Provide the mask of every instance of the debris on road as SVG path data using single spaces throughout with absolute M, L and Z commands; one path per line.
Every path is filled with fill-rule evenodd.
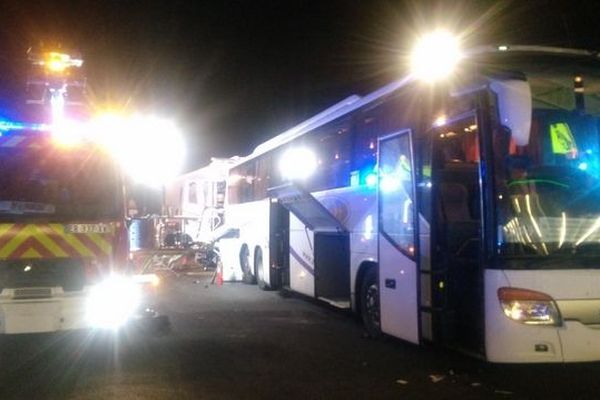
M 408 381 L 402 379 L 398 379 L 397 381 L 396 379 L 396 383 L 402 385 L 407 385 L 408 383 Z
M 513 394 L 512 392 L 504 390 L 495 390 L 494 393 L 497 394 L 506 395 L 508 396 Z
M 430 380 L 434 383 L 437 383 L 445 379 L 446 377 L 445 375 L 431 374 L 433 375 L 429 375 Z

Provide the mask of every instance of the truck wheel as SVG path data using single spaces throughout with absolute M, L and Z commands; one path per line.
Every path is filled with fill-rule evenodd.
M 376 268 L 370 268 L 366 273 L 361 284 L 360 297 L 360 307 L 361 317 L 366 331 L 369 336 L 373 338 L 377 338 L 381 336 L 380 309 L 380 303 L 378 277 Z
M 241 280 L 245 283 L 252 284 L 256 284 L 256 279 L 254 274 L 250 265 L 249 252 L 248 248 L 245 244 L 240 253 L 240 264 L 243 275 Z

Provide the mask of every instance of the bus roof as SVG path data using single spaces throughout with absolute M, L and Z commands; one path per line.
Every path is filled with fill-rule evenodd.
M 363 97 L 356 95 L 351 96 L 337 103 L 318 114 L 257 146 L 251 154 L 240 159 L 239 165 L 246 161 L 257 157 L 289 142 L 301 136 L 310 131 L 364 106 L 393 92 L 401 88 L 411 81 L 410 77 L 408 76 L 400 80 L 395 81 Z
M 414 81 L 410 74 L 399 80 L 394 81 L 364 96 L 352 95 L 326 109 L 310 118 L 257 146 L 252 153 L 244 157 L 240 157 L 231 167 L 238 165 L 260 156 L 301 136 L 342 116 L 358 109 L 390 94 Z M 492 46 L 485 46 L 475 47 L 466 52 L 467 56 L 475 59 L 487 55 L 521 54 L 567 56 L 592 59 L 600 62 L 599 51 L 546 46 L 524 45 L 508 45 Z

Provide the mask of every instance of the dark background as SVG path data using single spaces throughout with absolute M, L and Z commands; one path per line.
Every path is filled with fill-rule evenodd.
M 98 105 L 146 111 L 173 118 L 185 132 L 188 145 L 188 169 L 201 166 L 212 156 L 246 155 L 258 144 L 350 94 L 363 94 L 403 74 L 403 55 L 408 52 L 417 33 L 440 25 L 460 33 L 468 44 L 511 43 L 541 44 L 600 49 L 598 30 L 600 5 L 594 1 L 440 1 L 394 0 L 352 1 L 348 0 L 222 1 L 0 1 L 0 79 L 4 87 L 17 84 L 22 68 L 19 63 L 28 47 L 43 42 L 81 50 L 93 98 Z

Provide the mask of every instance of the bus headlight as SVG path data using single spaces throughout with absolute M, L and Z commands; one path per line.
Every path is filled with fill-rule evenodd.
M 526 289 L 503 287 L 498 290 L 498 297 L 503 311 L 505 315 L 512 320 L 526 324 L 535 325 L 549 325 L 558 326 L 562 324 L 562 320 L 557 306 L 554 300 L 547 294 Z
M 137 310 L 141 301 L 141 294 L 139 285 L 131 279 L 127 277 L 114 275 L 109 277 L 100 283 L 91 288 L 86 307 L 86 317 L 88 322 L 92 327 L 101 328 L 116 329 L 123 325 Z

